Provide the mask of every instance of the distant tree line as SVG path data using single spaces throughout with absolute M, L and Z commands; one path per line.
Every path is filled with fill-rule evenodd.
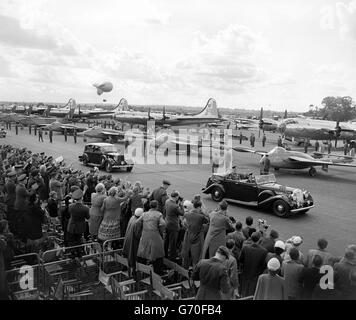
M 340 96 L 336 97 L 332 96 L 328 96 L 323 99 L 321 103 L 323 107 L 320 107 L 312 105 L 309 106 L 309 111 L 304 114 L 305 116 L 320 118 L 325 120 L 340 121 L 340 122 L 344 121 L 348 121 L 356 118 L 356 107 L 351 97 L 347 96 L 342 97 Z

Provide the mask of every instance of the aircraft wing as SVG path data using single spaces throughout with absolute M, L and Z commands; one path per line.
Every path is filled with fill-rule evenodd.
M 72 130 L 76 129 L 77 131 L 78 132 L 85 131 L 88 129 L 86 128 L 80 127 L 69 125 L 63 124 L 59 127 L 62 129 Z
M 309 160 L 301 157 L 295 156 L 290 156 L 288 159 L 293 161 L 296 162 L 313 165 L 318 165 L 322 166 L 327 165 L 339 166 L 350 167 L 356 167 L 356 163 L 349 163 L 337 162 L 321 160 L 316 160 L 318 159 L 313 160 Z
M 112 136 L 123 136 L 125 133 L 121 131 L 107 131 L 103 130 L 101 133 L 105 135 Z
M 268 153 L 265 151 L 258 151 L 245 147 L 234 147 L 232 148 L 234 151 L 241 152 L 246 152 L 262 155 L 264 155 Z
M 331 153 L 329 154 L 327 153 L 315 152 L 313 153 L 316 157 L 320 158 L 318 157 L 325 156 L 334 157 L 348 159 L 353 159 L 356 157 L 349 156 L 351 155 L 335 154 Z

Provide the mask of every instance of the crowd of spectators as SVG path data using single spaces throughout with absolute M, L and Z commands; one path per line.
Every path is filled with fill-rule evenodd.
M 5 299 L 9 295 L 6 284 L 6 272 L 9 268 L 14 255 L 29 252 L 42 253 L 47 247 L 45 225 L 57 225 L 63 246 L 75 246 L 85 242 L 96 241 L 101 244 L 108 240 L 124 237 L 123 252 L 134 275 L 136 262 L 152 264 L 155 272 L 161 275 L 163 271 L 163 258 L 167 258 L 187 268 L 198 287 L 196 299 L 231 299 L 253 297 L 257 299 L 356 299 L 356 245 L 347 246 L 343 257 L 334 257 L 327 251 L 328 241 L 319 238 L 316 248 L 302 251 L 303 236 L 294 236 L 286 240 L 280 238 L 278 231 L 271 229 L 264 220 L 255 220 L 248 216 L 245 221 L 237 221 L 229 215 L 227 202 L 222 201 L 215 210 L 206 209 L 198 193 L 187 200 L 164 179 L 162 185 L 152 190 L 145 188 L 140 181 L 133 183 L 115 178 L 110 175 L 101 175 L 97 167 L 85 172 L 66 166 L 61 158 L 55 159 L 42 153 L 33 153 L 25 148 L 20 149 L 7 145 L 1 145 L 0 152 L 0 298 Z

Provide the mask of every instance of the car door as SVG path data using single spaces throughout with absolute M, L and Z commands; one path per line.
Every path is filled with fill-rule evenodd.
M 234 180 L 230 180 L 229 187 L 227 191 L 226 189 L 227 194 L 227 198 L 244 202 L 250 202 L 257 201 L 257 192 L 258 194 L 256 183 L 249 183 L 244 181 Z
M 95 165 L 100 165 L 101 163 L 101 158 L 103 154 L 103 153 L 100 146 L 95 146 L 95 148 L 93 154 L 93 163 L 97 164 Z

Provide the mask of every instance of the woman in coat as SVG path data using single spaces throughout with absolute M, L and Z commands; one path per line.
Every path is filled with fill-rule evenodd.
M 103 219 L 103 213 L 102 208 L 104 200 L 106 197 L 106 190 L 104 184 L 100 183 L 94 188 L 96 192 L 91 194 L 91 203 L 92 205 L 89 212 L 90 217 L 89 222 L 89 232 L 91 236 L 95 239 L 98 235 L 98 231 L 101 223 Z
M 210 223 L 207 235 L 206 236 L 203 248 L 202 258 L 210 258 L 214 256 L 219 246 L 225 246 L 226 242 L 226 234 L 235 230 L 230 220 L 227 215 L 227 209 L 228 205 L 227 205 L 226 201 L 222 201 L 219 205 L 218 209 L 210 214 Z
M 156 273 L 160 274 L 162 270 L 163 257 L 165 256 L 164 247 L 163 235 L 165 228 L 166 224 L 164 219 L 162 213 L 158 211 L 158 203 L 155 199 L 150 202 L 150 209 L 147 213 L 146 211 L 137 222 L 142 229 L 142 234 L 139 245 L 137 256 L 147 261 L 147 260 L 152 262 L 154 270 Z
M 121 210 L 121 206 L 122 202 L 126 201 L 131 194 L 129 191 L 124 197 L 118 197 L 117 195 L 119 191 L 117 187 L 111 187 L 108 192 L 108 197 L 104 199 L 101 209 L 103 213 L 103 219 L 100 225 L 98 233 L 98 239 L 104 242 L 104 241 L 112 239 L 119 238 L 120 236 L 120 228 Z
M 136 223 L 143 214 L 143 208 L 137 208 L 134 214 L 131 218 L 128 225 L 123 246 L 123 256 L 128 259 L 128 264 L 135 272 L 137 253 L 140 241 L 142 231 Z

